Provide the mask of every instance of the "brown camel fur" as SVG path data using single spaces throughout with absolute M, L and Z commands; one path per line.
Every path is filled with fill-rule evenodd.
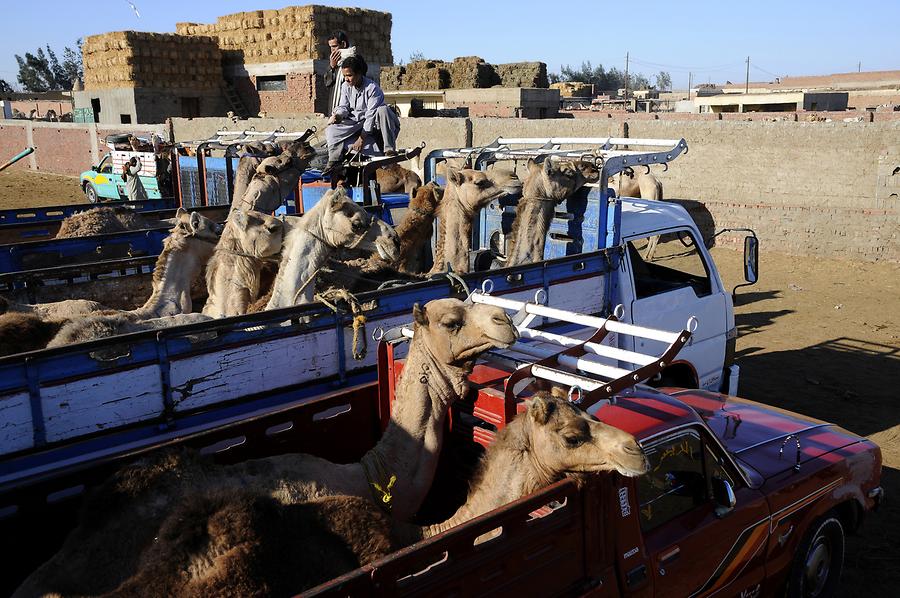
M 231 212 L 212 257 L 207 264 L 206 277 L 209 296 L 202 313 L 215 318 L 246 314 L 249 305 L 259 298 L 261 271 L 265 261 L 272 259 L 281 251 L 284 228 L 282 221 L 272 216 L 258 212 L 239 210 Z
M 192 312 L 191 285 L 201 272 L 211 257 L 224 227 L 196 212 L 190 213 L 180 207 L 176 213 L 176 224 L 163 243 L 163 249 L 157 261 L 153 274 L 152 293 L 143 306 L 134 311 L 141 319 L 157 318 Z
M 433 224 L 439 203 L 445 191 L 432 181 L 426 185 L 419 187 L 411 197 L 409 205 L 403 219 L 395 229 L 400 239 L 400 251 L 398 261 L 398 269 L 402 272 L 418 273 L 423 271 L 425 262 L 423 253 L 426 243 L 430 242 L 433 234 Z
M 135 230 L 145 229 L 151 226 L 140 214 L 130 209 L 121 207 L 99 207 L 76 213 L 66 218 L 62 222 L 55 238 L 59 239 L 80 237 L 113 233 Z
M 510 347 L 518 335 L 505 311 L 492 306 L 465 304 L 457 299 L 439 299 L 414 309 L 414 337 L 410 343 L 406 365 L 398 381 L 390 420 L 381 440 L 356 463 L 338 465 L 308 454 L 286 454 L 224 466 L 192 462 L 189 457 L 168 454 L 122 469 L 86 501 L 85 515 L 57 554 L 33 573 L 16 592 L 21 597 L 61 591 L 78 595 L 110 592 L 138 572 L 141 557 L 159 536 L 173 505 L 190 495 L 213 496 L 230 489 L 251 488 L 283 505 L 293 505 L 328 496 L 345 495 L 385 501 L 373 484 L 389 490 L 394 520 L 409 520 L 418 509 L 431 486 L 443 440 L 444 425 L 450 405 L 468 392 L 468 377 L 478 356 L 488 349 Z M 198 555 L 198 563 L 211 557 Z
M 235 209 L 251 210 L 268 213 L 274 212 L 286 196 L 296 189 L 301 174 L 305 171 L 315 154 L 315 150 L 306 142 L 296 141 L 287 146 L 280 154 L 263 159 L 257 167 L 256 172 L 250 181 L 243 196 L 239 198 L 235 195 L 231 208 L 232 213 Z
M 0 357 L 25 352 L 43 349 L 58 332 L 66 320 L 44 320 L 35 314 L 27 313 L 11 312 L 0 315 Z
M 381 193 L 397 193 L 401 192 L 409 194 L 412 198 L 418 188 L 422 186 L 421 178 L 414 172 L 395 163 L 377 169 L 375 173 L 377 182 L 379 186 Z
M 448 264 L 456 273 L 465 273 L 469 271 L 469 255 L 473 225 L 480 211 L 493 200 L 522 191 L 521 183 L 512 172 L 504 171 L 494 171 L 486 172 L 469 169 L 448 169 L 446 189 L 438 207 L 439 229 L 435 252 L 435 259 L 430 274 L 446 271 Z
M 616 471 L 630 477 L 647 472 L 647 459 L 632 435 L 595 420 L 565 400 L 540 393 L 528 402 L 527 410 L 501 431 L 484 456 L 465 503 L 449 521 L 421 528 L 392 519 L 367 500 L 349 496 L 332 496 L 284 506 L 265 496 L 241 490 L 210 496 L 189 496 L 173 507 L 150 548 L 142 555 L 138 571 L 111 595 L 119 597 L 132 596 L 151 588 L 159 596 L 289 594 L 300 592 L 380 558 L 407 544 L 440 533 L 535 492 L 567 476 L 580 481 L 599 472 Z
M 209 316 L 196 313 L 180 314 L 157 318 L 143 319 L 140 315 L 133 312 L 102 313 L 68 321 L 61 327 L 59 331 L 47 345 L 47 348 L 51 348 L 141 331 L 159 329 L 196 323 L 211 320 Z M 116 353 L 117 349 L 111 349 L 112 353 Z
M 549 226 L 554 216 L 556 207 L 588 181 L 586 171 L 590 168 L 597 169 L 590 164 L 570 161 L 555 162 L 548 158 L 543 161 L 543 165 L 532 160 L 528 160 L 528 173 L 523 188 L 522 196 L 517 205 L 508 246 L 506 251 L 507 257 L 505 266 L 514 266 L 533 263 L 544 259 L 544 250 Z
M 37 304 L 23 304 L 11 302 L 0 296 L 0 314 L 16 312 L 33 314 L 45 320 L 57 320 L 68 319 L 89 314 L 103 310 L 108 309 L 98 302 L 86 300 L 68 300 Z
M 661 182 L 651 173 L 636 173 L 629 167 L 624 170 L 618 177 L 610 177 L 608 181 L 609 187 L 614 189 L 619 197 L 629 197 L 647 199 L 660 201 L 664 199 L 663 194 L 663 190 Z

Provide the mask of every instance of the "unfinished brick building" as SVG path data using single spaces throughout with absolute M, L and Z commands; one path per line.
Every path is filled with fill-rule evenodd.
M 163 122 L 169 116 L 193 117 L 222 115 L 231 110 L 243 116 L 254 116 L 261 112 L 276 116 L 325 111 L 328 98 L 321 77 L 329 67 L 327 39 L 337 29 L 345 30 L 369 65 L 369 74 L 377 76 L 380 66 L 392 63 L 390 13 L 356 8 L 340 8 L 313 5 L 288 7 L 283 9 L 245 12 L 220 17 L 212 24 L 178 23 L 175 33 L 116 32 L 86 37 L 83 47 L 84 91 L 75 93 L 75 109 L 84 119 L 107 124 Z

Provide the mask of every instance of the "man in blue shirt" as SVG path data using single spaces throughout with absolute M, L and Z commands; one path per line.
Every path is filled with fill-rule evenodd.
M 340 161 L 345 150 L 350 150 L 367 154 L 380 154 L 372 133 L 377 129 L 381 133 L 383 140 L 382 152 L 389 155 L 396 153 L 396 141 L 400 128 L 399 118 L 385 103 L 383 93 L 377 83 L 364 75 L 368 67 L 360 56 L 350 56 L 341 63 L 342 80 L 339 103 L 328 122 L 326 130 L 326 140 L 328 148 L 328 170 Z

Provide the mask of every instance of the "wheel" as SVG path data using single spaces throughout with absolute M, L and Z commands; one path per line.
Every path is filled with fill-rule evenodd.
M 86 183 L 84 187 L 84 192 L 88 200 L 92 203 L 99 203 L 99 197 L 97 192 L 94 186 L 90 183 Z
M 787 597 L 792 598 L 823 598 L 835 596 L 843 565 L 845 540 L 843 527 L 841 523 L 832 513 L 815 523 L 797 550 L 788 581 Z

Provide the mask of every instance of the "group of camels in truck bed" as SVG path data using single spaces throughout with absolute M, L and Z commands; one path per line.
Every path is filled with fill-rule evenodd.
M 469 272 L 472 232 L 482 209 L 495 199 L 520 194 L 504 266 L 522 265 L 542 260 L 548 227 L 557 206 L 586 183 L 596 182 L 600 171 L 590 162 L 571 160 L 529 160 L 523 183 L 514 172 L 496 168 L 486 171 L 446 166 L 444 187 L 431 182 L 423 186 L 417 174 L 395 164 L 375 171 L 383 192 L 409 192 L 410 200 L 404 218 L 395 229 L 349 198 L 343 186 L 336 185 L 302 216 L 273 217 L 272 213 L 295 187 L 316 152 L 305 139 L 246 148 L 254 152 L 240 159 L 235 177 L 235 198 L 223 227 L 198 213 L 179 209 L 153 272 L 151 294 L 144 304 L 128 310 L 107 308 L 100 297 L 43 304 L 18 304 L 0 298 L 0 356 L 81 342 L 142 330 L 167 327 L 313 302 L 317 292 L 339 287 L 354 292 L 373 289 L 386 280 L 414 281 L 447 271 Z M 103 207 L 70 216 L 62 224 L 58 238 L 120 230 L 142 225 L 140 215 L 123 209 Z M 429 270 L 427 256 L 437 219 L 433 264 Z

